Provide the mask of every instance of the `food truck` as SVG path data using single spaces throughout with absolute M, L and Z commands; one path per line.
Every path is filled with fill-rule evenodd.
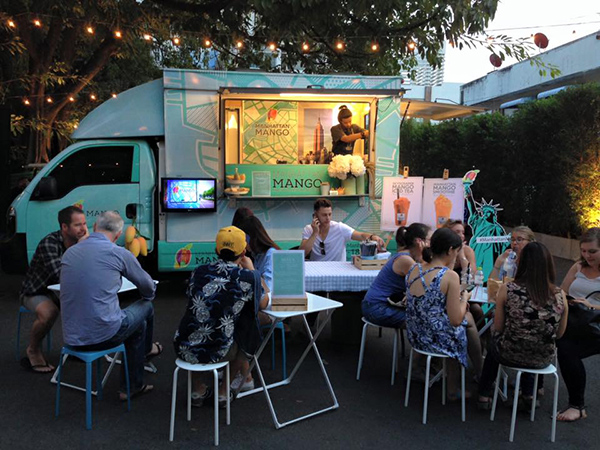
M 448 118 L 471 114 L 473 110 L 466 107 L 403 99 L 404 90 L 401 77 L 388 77 L 181 70 L 165 69 L 162 78 L 128 90 L 100 105 L 83 119 L 72 136 L 75 142 L 51 160 L 13 202 L 6 214 L 10 239 L 2 245 L 2 268 L 8 272 L 23 271 L 42 237 L 57 229 L 57 212 L 66 206 L 75 205 L 83 208 L 90 230 L 98 214 L 107 210 L 116 210 L 146 238 L 149 252 L 146 264 L 161 272 L 187 271 L 216 258 L 214 238 L 218 229 L 230 225 L 236 208 L 243 206 L 251 209 L 282 249 L 299 245 L 303 227 L 310 222 L 314 201 L 323 195 L 330 195 L 334 205 L 333 218 L 361 231 L 380 233 L 381 192 L 384 177 L 398 174 L 401 123 L 408 107 L 412 117 Z M 365 176 L 355 179 L 356 187 L 341 194 L 342 181 L 327 174 L 332 146 L 330 128 L 338 123 L 337 116 L 340 105 L 346 105 L 353 113 L 352 122 L 369 131 L 369 137 L 356 142 L 353 153 L 362 157 L 373 170 Z M 356 252 L 358 243 L 349 243 L 348 256 Z

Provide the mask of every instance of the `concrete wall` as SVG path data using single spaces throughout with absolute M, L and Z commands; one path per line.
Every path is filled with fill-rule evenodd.
M 536 95 L 541 92 L 561 86 L 600 80 L 600 31 L 543 53 L 540 55 L 544 63 L 557 66 L 562 74 L 553 80 L 548 70 L 546 76 L 540 76 L 538 67 L 530 65 L 530 59 L 512 65 L 503 69 L 492 72 L 486 76 L 465 84 L 461 88 L 461 103 L 470 106 L 476 105 L 496 109 L 504 102 L 527 96 Z

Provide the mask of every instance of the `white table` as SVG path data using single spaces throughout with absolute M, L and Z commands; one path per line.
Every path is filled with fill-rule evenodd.
M 305 289 L 309 292 L 331 292 L 335 291 L 356 292 L 367 291 L 380 271 L 378 270 L 361 270 L 356 267 L 350 262 L 346 262 L 330 261 L 326 262 L 316 261 L 307 261 L 305 264 Z
M 495 306 L 495 303 L 488 302 L 487 288 L 480 286 L 476 286 L 472 293 L 471 297 L 468 302 L 483 304 L 488 304 L 492 306 L 492 310 Z M 488 330 L 492 326 L 494 318 L 490 317 L 487 322 L 479 331 L 480 336 Z
M 110 365 L 102 380 L 102 388 L 105 384 L 112 371 L 115 364 L 119 364 L 122 362 L 107 355 L 106 358 Z M 124 277 L 122 277 L 122 285 L 118 292 L 121 293 L 132 291 L 138 289 L 131 281 Z M 87 390 L 82 387 L 61 381 L 61 386 L 67 387 L 85 392 Z M 48 285 L 48 290 L 49 290 L 55 293 L 60 297 L 60 284 Z M 144 369 L 149 372 L 154 373 L 158 371 L 152 362 L 145 364 Z M 58 380 L 58 367 L 51 378 L 51 383 L 57 384 Z M 63 366 L 69 355 L 65 354 L 62 361 Z M 97 395 L 97 391 L 92 391 L 92 395 Z M 158 284 L 158 281 L 154 280 L 154 284 Z
M 267 309 L 263 311 L 274 319 L 270 328 L 257 352 L 253 357 L 250 369 L 256 367 L 259 377 L 261 387 L 239 394 L 237 398 L 240 398 L 260 392 L 264 392 L 276 430 L 297 422 L 338 408 L 339 405 L 319 352 L 315 342 L 330 318 L 333 311 L 343 306 L 341 303 L 316 295 L 307 292 L 308 302 L 308 307 L 306 311 L 274 311 Z M 311 348 L 314 351 L 324 379 L 328 388 L 332 402 L 331 406 L 282 423 L 279 421 L 268 390 L 281 386 L 290 385 Z M 288 378 L 267 386 L 259 363 L 260 356 L 279 322 L 292 317 L 302 317 L 306 331 L 310 339 L 310 342 L 299 359 Z M 326 320 L 322 320 L 313 336 L 305 316 L 311 313 L 317 313 L 325 310 L 327 314 Z

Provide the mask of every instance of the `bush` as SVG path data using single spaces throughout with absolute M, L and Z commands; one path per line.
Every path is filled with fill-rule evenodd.
M 501 222 L 509 226 L 526 224 L 536 231 L 566 237 L 577 236 L 587 227 L 600 225 L 600 85 L 596 83 L 569 88 L 552 97 L 526 104 L 510 118 L 497 113 L 484 114 L 465 119 L 448 121 L 433 125 L 429 123 L 418 123 L 412 120 L 405 122 L 401 131 L 401 165 L 410 165 L 411 173 L 426 177 L 440 177 L 444 168 L 448 168 L 452 176 L 461 176 L 472 168 L 480 169 L 481 173 L 474 186 L 475 195 L 501 204 L 504 209 L 499 215 Z

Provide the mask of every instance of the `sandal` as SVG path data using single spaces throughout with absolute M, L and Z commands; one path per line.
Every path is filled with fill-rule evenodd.
M 163 347 L 159 342 L 155 342 L 152 344 L 152 348 L 151 350 L 146 356 L 146 361 L 149 361 L 155 357 L 160 355 L 163 351 Z
M 133 399 L 135 398 L 151 392 L 153 391 L 154 387 L 153 385 L 148 385 L 144 384 L 139 390 L 134 393 L 130 394 L 130 398 Z M 123 402 L 127 401 L 127 394 L 122 392 L 119 393 L 120 401 Z
M 557 416 L 557 420 L 563 422 L 574 422 L 578 420 L 587 418 L 587 414 L 585 410 L 585 406 L 581 406 L 581 407 L 578 406 L 568 405 L 568 407 L 558 412 Z M 573 409 L 579 412 L 579 416 L 575 418 L 571 419 L 565 419 L 567 418 L 562 419 L 558 416 L 562 414 L 565 414 L 569 409 Z
M 477 401 L 477 409 L 483 411 L 490 411 L 492 408 L 493 403 L 493 399 L 490 397 L 484 397 L 485 399 L 486 400 L 482 400 L 480 396 Z

